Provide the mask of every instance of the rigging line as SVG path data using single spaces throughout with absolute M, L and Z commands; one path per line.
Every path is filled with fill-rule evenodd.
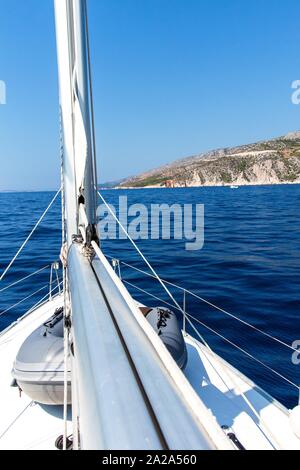
M 7 328 L 2 331 L 0 331 L 0 347 L 12 341 L 17 333 L 12 334 L 9 338 L 9 339 L 5 341 L 1 341 L 3 334 L 8 332 L 8 331 L 12 329 L 12 327 L 19 323 L 26 318 L 36 309 L 47 303 L 49 300 L 49 295 L 48 291 L 46 295 L 45 295 L 28 310 L 24 315 L 20 317 Z M 58 286 L 56 286 L 53 290 L 53 294 L 58 288 Z M 62 282 L 60 282 L 61 286 Z
M 189 317 L 194 318 L 190 315 L 186 315 L 186 314 L 175 299 L 169 290 L 165 285 L 158 275 L 136 244 L 129 235 L 128 233 L 110 207 L 102 196 L 98 190 L 98 192 L 100 197 L 110 212 L 113 217 L 117 222 L 121 228 L 138 252 L 149 268 L 162 286 L 176 306 L 179 311 L 185 316 L 191 326 L 195 329 L 195 328 Z M 275 371 L 276 374 L 294 386 L 299 390 L 299 387 L 292 382 L 287 379 L 283 376 Z M 262 362 L 252 356 L 254 360 L 260 363 L 270 370 L 273 371 L 272 368 L 266 365 Z M 207 345 L 210 351 L 215 354 L 207 343 L 205 340 L 205 345 Z M 199 336 L 203 342 L 203 338 L 198 331 Z M 251 357 L 251 355 L 245 351 L 244 352 L 245 354 Z M 234 346 L 243 351 L 243 350 L 236 345 Z M 226 341 L 230 342 L 230 341 L 223 337 Z M 209 328 L 204 324 L 202 325 Z M 223 336 L 216 333 L 217 334 L 222 337 Z M 200 324 L 202 322 L 198 321 Z M 234 343 L 231 344 L 234 345 Z
M 171 303 L 164 300 L 158 297 L 151 293 L 150 293 L 143 289 L 137 286 L 126 280 L 122 279 L 122 281 L 123 283 L 128 285 L 143 293 L 144 293 L 157 300 L 164 303 L 166 305 L 173 308 L 174 307 Z
M 201 335 L 195 327 L 188 315 L 185 315 L 185 313 L 173 296 L 167 287 L 161 279 L 133 240 L 128 233 L 116 216 L 109 205 L 102 196 L 99 191 L 97 191 L 98 195 L 104 203 L 114 219 L 116 220 L 122 230 L 136 249 L 153 274 L 167 293 L 177 307 L 180 312 L 185 316 L 189 323 L 199 336 L 201 339 Z M 255 358 L 245 351 L 244 352 L 246 355 L 253 358 L 254 360 L 273 372 L 280 377 L 295 387 L 299 390 L 298 386 L 271 368 L 262 362 Z M 218 358 L 215 352 L 207 345 L 210 352 L 217 358 Z M 242 395 L 249 407 L 249 402 L 242 391 Z M 231 344 L 236 347 L 242 351 L 244 351 L 233 343 Z M 231 342 L 225 338 L 224 338 L 226 341 Z
M 0 313 L 0 317 L 1 317 L 6 313 L 23 302 L 27 300 L 35 295 L 41 291 L 49 287 L 48 286 L 47 284 L 46 286 L 44 286 L 33 293 L 24 298 L 10 307 Z
M 162 279 L 164 283 L 183 291 L 185 291 L 194 297 L 212 307 L 229 316 L 239 322 L 249 327 L 272 340 L 286 347 L 295 352 L 299 352 L 294 347 L 286 343 L 282 340 L 268 333 L 240 318 L 218 306 L 198 295 L 187 289 L 177 285 L 169 281 Z M 121 264 L 132 269 L 151 277 L 156 278 L 151 274 L 145 271 L 134 266 L 128 264 L 122 261 L 120 261 Z M 108 258 L 114 258 L 110 256 L 106 255 Z
M 232 381 L 251 410 L 260 422 L 261 417 L 252 404 L 246 396 L 241 388 L 237 382 L 232 377 L 227 374 L 228 378 Z M 187 316 L 191 316 L 186 312 L 186 318 L 193 330 L 210 352 L 219 362 L 219 357 L 212 350 L 208 344 L 189 318 Z M 165 304 L 173 308 L 173 305 L 166 301 L 152 294 L 145 290 L 140 288 L 126 280 L 123 280 L 124 283 L 128 285 Z M 214 365 L 204 350 L 202 352 L 213 369 L 228 390 L 230 390 L 228 385 L 225 381 L 223 376 L 219 372 Z M 272 446 L 274 447 L 274 444 L 269 441 Z M 177 306 L 174 308 L 178 310 Z
M 0 294 L 1 293 L 18 284 L 24 281 L 37 274 L 42 272 L 51 266 L 49 265 L 46 266 L 36 271 L 35 272 L 28 275 L 19 280 L 14 282 L 11 284 L 0 290 Z
M 97 192 L 99 196 L 106 206 L 113 217 L 119 225 L 122 230 L 126 235 L 135 248 L 156 278 L 172 300 L 177 307 L 178 310 L 184 315 L 188 322 L 195 331 L 199 337 L 204 343 L 207 347 L 211 354 L 218 359 L 218 357 L 214 351 L 210 347 L 206 342 L 199 332 L 195 327 L 193 323 L 189 317 L 183 310 L 174 298 L 169 290 L 148 261 L 143 254 L 136 244 L 130 236 L 110 207 L 102 196 L 98 190 Z M 271 368 L 253 357 L 253 359 L 285 380 L 294 386 L 299 390 L 299 387 L 294 384 L 283 376 L 275 371 Z M 247 404 L 258 417 L 259 418 L 258 414 L 249 401 L 241 389 L 238 387 L 242 396 Z M 251 357 L 251 355 L 245 351 L 245 354 Z M 236 346 L 236 347 L 242 351 L 242 349 Z M 98 247 L 95 243 L 94 246 Z
M 166 286 L 165 286 L 160 278 L 151 265 L 139 249 L 135 243 L 131 238 L 124 227 L 122 225 L 104 199 L 98 191 L 99 195 L 115 219 L 122 229 L 126 234 L 131 242 L 135 247 L 150 269 L 156 275 L 157 279 L 173 302 L 175 304 L 175 308 L 180 311 L 182 315 L 183 315 L 194 330 L 203 343 L 207 348 L 213 356 L 215 356 L 218 360 L 218 357 L 210 347 L 208 343 L 205 340 L 200 333 L 195 327 L 190 319 L 186 315 L 184 311 L 180 306 Z M 92 245 L 95 251 L 100 250 L 99 246 L 93 240 Z M 244 392 L 241 392 L 242 397 Z M 174 307 L 172 304 L 171 306 L 173 309 Z M 135 287 L 137 286 L 132 286 Z M 223 381 L 222 377 L 221 378 Z
M 60 106 L 60 148 L 61 170 L 61 176 L 60 174 L 61 180 L 61 212 L 62 218 L 61 216 L 62 226 L 62 246 L 63 246 L 66 240 L 65 239 L 65 197 L 64 176 L 64 138 L 63 133 L 62 114 L 62 110 Z
M 43 303 L 46 298 L 49 297 L 49 293 L 47 292 L 37 303 L 33 305 L 25 315 L 26 316 L 28 316 L 34 310 L 38 307 L 39 307 L 41 303 Z M 54 287 L 54 289 L 52 291 L 53 294 L 63 283 L 63 281 L 60 281 L 59 286 L 58 285 Z M 61 294 L 59 293 L 57 293 L 56 296 Z M 21 317 L 21 319 L 23 318 L 25 317 Z
M 269 366 L 253 356 L 249 353 L 214 330 L 207 325 L 196 318 L 187 312 L 184 314 L 203 326 L 229 343 L 234 347 L 253 359 L 279 376 L 290 384 L 297 388 L 299 391 L 300 387 L 273 369 Z M 165 304 L 170 307 L 174 307 L 170 303 L 141 288 L 140 288 L 126 280 L 122 282 L 136 289 Z M 195 327 L 191 321 L 191 320 L 187 318 L 191 326 L 195 332 L 208 348 L 211 351 L 215 354 L 207 344 L 200 333 Z M 179 309 L 175 307 L 177 310 Z
M 298 386 L 263 362 L 255 358 L 255 357 L 215 331 L 202 322 L 187 313 L 187 318 L 189 322 L 193 329 L 198 335 L 201 339 L 201 336 L 197 329 L 189 318 L 190 316 L 195 321 L 202 325 L 209 330 L 226 341 L 256 362 L 268 370 L 272 371 L 276 375 L 283 379 L 283 380 L 297 388 L 299 392 Z M 252 411 L 257 418 L 259 423 L 263 420 L 259 413 L 251 402 L 246 395 L 241 386 L 233 375 L 229 375 L 228 371 L 225 369 L 224 371 L 227 377 L 231 380 L 245 402 Z M 261 431 L 274 449 L 278 448 L 278 444 L 277 440 L 272 431 L 266 423 L 263 424 L 268 430 L 271 435 L 274 442 L 271 441 L 262 428 L 258 425 Z M 210 364 L 221 379 L 227 388 L 227 385 L 224 380 L 219 371 L 213 365 L 205 351 L 203 350 L 204 355 Z M 217 359 L 218 363 L 220 360 L 219 356 L 215 352 L 209 348 L 210 352 Z
M 130 236 L 128 232 L 119 220 L 118 218 L 112 210 L 110 206 L 103 197 L 99 191 L 97 191 L 98 194 L 101 199 L 113 217 L 119 225 L 122 230 L 126 235 L 139 254 L 153 274 L 163 288 L 176 306 L 181 312 L 184 316 L 184 312 L 183 310 L 170 291 L 161 279 L 139 248 L 132 238 Z
M 61 191 L 61 187 L 57 192 L 48 206 L 37 222 L 34 227 L 13 258 L 2 274 L 0 278 L 0 281 L 2 281 L 4 277 L 7 273 L 21 252 L 27 243 L 30 239 L 37 228 L 42 221 L 49 210 L 57 198 Z
M 140 288 L 126 280 L 122 280 L 123 283 L 128 285 L 134 288 L 139 291 L 144 293 L 153 298 L 161 302 L 170 307 L 180 311 L 182 313 L 181 309 L 164 300 L 158 297 L 153 294 L 148 292 L 145 290 Z M 210 351 L 212 351 L 210 347 L 204 338 L 200 333 L 194 326 L 191 321 L 186 317 L 187 313 L 185 311 L 185 315 L 184 315 L 203 343 Z
M 128 281 L 123 280 L 122 282 L 129 285 L 134 288 L 159 301 L 170 307 L 175 309 L 178 310 L 178 308 L 173 306 L 173 305 L 166 301 L 145 290 L 140 288 L 133 284 Z M 189 322 L 193 330 L 202 342 L 204 346 L 206 346 L 209 351 L 217 357 L 215 353 L 213 352 L 208 344 L 204 338 L 201 334 L 196 328 L 191 321 L 186 317 L 186 320 Z M 219 373 L 204 352 L 205 355 L 207 359 L 210 363 L 219 377 L 227 388 L 229 388 L 228 387 L 222 376 Z M 186 311 L 185 316 L 186 316 L 188 315 Z
M 251 402 L 246 395 L 241 386 L 237 381 L 235 377 L 229 374 L 225 368 L 224 371 L 227 377 L 234 385 L 239 392 L 241 396 L 252 412 L 257 418 L 259 424 L 261 421 L 261 417 L 259 413 Z M 214 366 L 205 350 L 202 351 L 206 359 L 222 381 L 229 390 L 229 388 L 224 378 L 216 367 Z M 202 336 L 197 329 L 189 317 L 190 317 L 197 321 L 191 314 L 186 313 L 187 317 L 186 317 L 192 328 L 201 339 Z M 277 447 L 270 440 L 261 427 L 257 424 L 259 428 L 274 449 Z M 213 357 L 219 362 L 220 360 L 219 356 L 209 347 L 209 350 Z M 267 368 L 272 370 L 276 375 L 281 375 L 262 362 L 259 361 L 263 366 Z M 277 446 L 278 444 L 275 437 L 270 429 L 268 430 Z M 235 345 L 235 347 L 239 349 L 246 354 L 248 353 Z M 256 358 L 248 354 L 252 359 L 256 360 Z M 282 377 L 284 380 L 289 381 L 283 375 Z M 219 334 L 213 330 L 212 330 L 217 336 Z M 204 323 L 202 325 L 209 329 Z M 202 322 L 198 321 L 200 324 Z M 225 341 L 227 339 L 224 337 Z M 235 343 L 230 343 L 233 345 Z
M 226 373 L 227 377 L 233 382 L 235 386 L 239 391 L 244 400 L 248 406 L 257 418 L 260 423 L 261 417 L 251 402 L 247 397 L 238 383 L 234 378 Z M 189 316 L 193 318 L 191 315 L 186 312 L 187 319 L 191 326 L 193 330 L 204 344 L 210 352 L 218 361 L 220 360 L 216 353 L 212 350 L 203 337 L 188 317 Z M 150 293 L 145 290 L 138 287 L 128 281 L 123 281 L 123 282 L 144 293 L 169 306 L 173 307 L 170 303 L 163 300 Z M 224 384 L 229 391 L 229 387 L 224 378 L 219 372 L 209 358 L 207 353 L 203 350 L 202 352 L 211 366 Z M 261 365 L 268 369 L 272 370 L 276 375 L 281 375 L 275 371 L 265 364 L 260 361 Z M 269 440 L 262 428 L 259 427 L 261 431 L 269 441 L 273 448 L 276 448 L 273 442 Z M 274 442 L 276 442 L 276 439 L 269 429 L 269 431 L 272 435 Z M 292 383 L 289 380 L 282 376 L 283 379 L 290 383 Z M 235 346 L 243 352 L 245 352 L 237 346 Z M 202 325 L 209 329 L 205 324 Z M 217 331 L 214 333 L 218 335 Z M 296 384 L 292 384 L 296 387 Z M 249 354 L 250 358 L 252 356 Z M 254 361 L 256 359 L 253 357 Z M 197 321 L 197 319 L 194 320 Z
M 97 160 L 96 153 L 96 147 L 95 126 L 94 103 L 93 92 L 92 73 L 91 56 L 89 36 L 89 24 L 87 12 L 85 13 L 86 29 L 86 36 L 87 50 L 88 72 L 89 77 L 90 99 L 90 113 L 92 125 L 92 138 L 93 156 L 92 160 L 95 183 L 97 180 L 97 170 L 96 165 L 97 167 L 96 160 Z M 86 8 L 86 3 L 84 7 Z
M 12 427 L 17 421 L 27 410 L 27 409 L 31 407 L 34 403 L 32 400 L 19 414 L 5 430 L 0 436 L 0 439 L 2 439 L 5 435 Z
M 253 356 L 253 355 L 234 343 L 201 321 L 193 316 L 187 313 L 186 315 L 191 318 L 196 322 L 198 323 L 227 342 L 240 351 L 261 365 L 269 370 L 294 387 L 299 391 L 300 387 L 278 372 L 271 367 L 266 364 Z

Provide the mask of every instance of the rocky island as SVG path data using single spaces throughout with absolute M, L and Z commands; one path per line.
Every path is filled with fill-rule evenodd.
M 260 185 L 292 183 L 300 183 L 300 130 L 275 139 L 236 147 L 219 149 L 178 160 L 163 166 L 123 180 L 113 186 L 118 188 L 173 187 L 224 186 L 239 185 Z

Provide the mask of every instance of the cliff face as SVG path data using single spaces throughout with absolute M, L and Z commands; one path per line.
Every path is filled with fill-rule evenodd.
M 292 183 L 300 183 L 300 132 L 295 132 L 279 138 L 248 145 L 217 150 L 175 161 L 175 162 L 124 180 L 118 187 L 177 187 L 239 185 Z

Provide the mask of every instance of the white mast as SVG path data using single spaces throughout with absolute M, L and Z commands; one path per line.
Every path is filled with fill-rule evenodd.
M 55 0 L 55 8 L 57 43 L 61 116 L 63 139 L 63 167 L 64 179 L 66 228 L 68 247 L 72 242 L 72 236 L 80 233 L 80 225 L 84 226 L 85 240 L 89 245 L 90 240 L 96 238 L 95 230 L 96 220 L 96 194 L 95 187 L 97 182 L 93 131 L 93 120 L 91 116 L 91 82 L 89 62 L 89 49 L 87 35 L 87 25 L 86 4 L 85 0 Z M 87 218 L 85 222 L 81 220 L 79 208 L 80 203 L 84 204 Z

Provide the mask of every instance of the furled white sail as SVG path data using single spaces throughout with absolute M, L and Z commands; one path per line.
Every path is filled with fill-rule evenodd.
M 63 141 L 63 175 L 65 202 L 65 215 L 68 246 L 72 243 L 72 236 L 78 234 L 79 222 L 79 203 L 84 202 L 89 224 L 95 224 L 95 201 L 96 169 L 93 144 L 90 103 L 90 74 L 87 36 L 86 3 L 80 0 L 55 0 L 56 33 L 57 37 L 58 64 L 62 131 Z

